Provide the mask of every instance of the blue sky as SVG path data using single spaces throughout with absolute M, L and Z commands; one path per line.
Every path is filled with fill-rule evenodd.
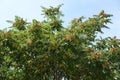
M 43 16 L 41 16 L 41 10 L 40 6 L 44 6 L 47 7 L 52 6 L 56 6 L 63 3 L 64 4 L 61 9 L 61 10 L 65 16 L 63 17 L 64 23 L 67 27 L 68 26 L 70 21 L 74 18 L 77 18 L 81 16 L 90 17 L 94 14 L 98 14 L 101 10 L 105 10 L 106 13 L 110 13 L 114 15 L 112 18 L 112 20 L 113 24 L 108 24 L 108 26 L 112 29 L 106 30 L 105 28 L 105 34 L 103 35 L 104 37 L 111 36 L 116 36 L 120 38 L 120 27 L 119 29 L 120 23 L 120 0 L 0 0 L 0 29 L 2 29 L 10 26 L 10 24 L 5 22 L 7 21 L 5 20 L 14 20 L 14 16 L 17 16 L 15 15 L 22 17 L 27 20 L 30 21 L 33 19 L 36 19 L 41 21 L 43 18 Z

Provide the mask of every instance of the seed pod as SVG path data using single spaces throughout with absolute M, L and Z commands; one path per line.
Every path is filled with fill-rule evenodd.
M 118 53 L 117 48 L 110 48 L 110 52 L 114 53 L 116 56 L 117 54 Z
M 28 38 L 27 43 L 30 47 L 32 45 L 32 41 L 33 40 L 29 39 Z

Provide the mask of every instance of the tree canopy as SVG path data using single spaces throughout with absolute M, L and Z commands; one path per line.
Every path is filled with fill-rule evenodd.
M 62 12 L 60 10 L 61 5 L 57 6 L 59 7 L 52 7 L 48 8 L 42 7 L 42 11 L 44 16 L 44 20 L 43 21 L 39 21 L 35 19 L 32 20 L 32 22 L 28 22 L 24 19 L 20 17 L 16 16 L 14 21 L 7 21 L 11 23 L 12 23 L 12 27 L 7 30 L 0 30 L 0 79 L 3 80 L 63 80 L 61 79 L 68 80 L 119 80 L 120 78 L 120 40 L 115 37 L 110 37 L 104 38 L 100 37 L 100 38 L 97 37 L 98 33 L 105 33 L 101 30 L 104 28 L 110 28 L 105 24 L 110 23 L 111 23 L 111 19 L 109 18 L 113 15 L 105 13 L 103 10 L 97 15 L 93 15 L 93 17 L 87 18 L 87 19 L 82 16 L 83 17 L 73 19 L 69 25 L 69 27 L 66 27 L 62 25 L 63 21 L 62 22 L 61 16 L 63 16 Z

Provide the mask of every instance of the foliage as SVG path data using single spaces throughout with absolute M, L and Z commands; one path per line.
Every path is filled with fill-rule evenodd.
M 46 20 L 42 21 L 38 21 L 34 19 L 33 20 L 33 21 L 29 23 L 25 20 L 24 19 L 17 16 L 15 17 L 15 21 L 12 22 L 12 26 L 13 27 L 8 30 L 1 30 L 0 33 L 0 79 L 3 80 L 63 80 L 61 79 L 68 80 L 119 80 L 120 78 L 120 40 L 115 37 L 111 38 L 112 37 L 102 38 L 98 38 L 96 37 L 98 33 L 103 33 L 101 28 L 109 28 L 105 25 L 112 22 L 110 22 L 110 17 L 113 15 L 107 14 L 103 11 L 101 11 L 98 15 L 94 15 L 92 18 L 84 19 L 84 17 L 76 18 L 72 20 L 69 26 L 70 27 L 63 27 L 62 23 L 61 16 L 63 16 L 62 12 L 60 10 L 61 5 L 55 8 L 53 7 L 48 8 L 42 7 L 43 9 L 43 14 Z

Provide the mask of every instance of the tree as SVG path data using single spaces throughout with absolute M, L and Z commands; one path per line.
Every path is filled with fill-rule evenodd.
M 42 7 L 45 20 L 43 21 L 39 21 L 35 19 L 33 19 L 33 21 L 29 23 L 25 20 L 24 19 L 17 16 L 15 17 L 15 21 L 8 21 L 12 23 L 12 27 L 8 30 L 0 30 L 0 79 L 5 80 L 63 80 L 61 79 L 68 80 L 119 80 L 120 78 L 120 40 L 115 37 L 99 38 L 97 36 L 98 33 L 103 33 L 101 28 L 110 28 L 105 25 L 108 23 L 112 23 L 109 21 L 111 21 L 110 17 L 112 16 L 111 14 L 107 14 L 103 11 L 101 11 L 98 15 L 94 15 L 92 18 L 84 19 L 84 17 L 76 18 L 72 20 L 70 25 L 68 26 L 70 27 L 63 27 L 62 23 L 61 16 L 63 16 L 62 12 L 60 10 L 61 5 L 57 6 L 59 7 L 52 7 L 48 8 Z

